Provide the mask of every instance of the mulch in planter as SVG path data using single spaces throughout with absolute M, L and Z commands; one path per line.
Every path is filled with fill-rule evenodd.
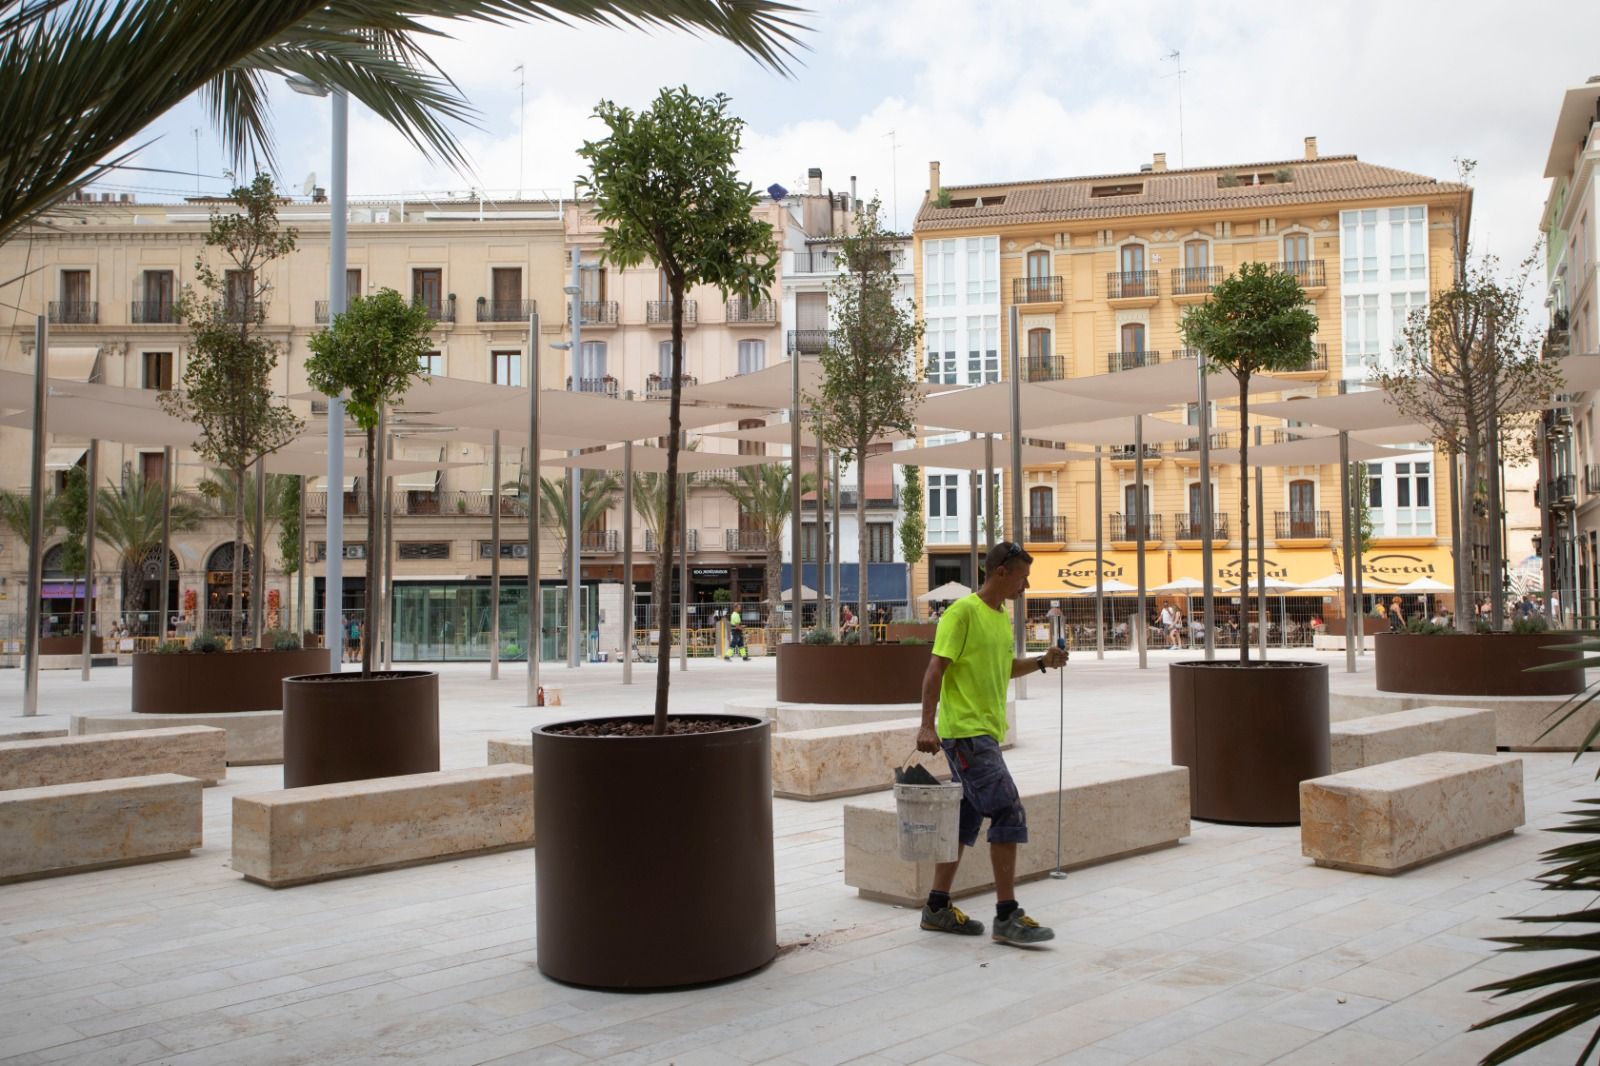
M 547 729 L 550 733 L 571 736 L 596 737 L 642 737 L 655 735 L 653 721 L 605 721 L 580 722 L 569 726 L 554 727 Z M 684 735 L 713 733 L 750 727 L 751 721 L 708 718 L 676 718 L 668 717 L 666 735 Z

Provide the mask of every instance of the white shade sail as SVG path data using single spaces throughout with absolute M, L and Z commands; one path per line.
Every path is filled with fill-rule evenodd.
M 972 593 L 972 589 L 957 581 L 950 581 L 927 592 L 917 597 L 918 602 L 951 602 L 962 598 Z
M 58 396 L 48 400 L 46 424 L 51 433 L 130 444 L 153 446 L 191 447 L 197 435 L 195 427 L 156 408 L 89 400 L 74 396 Z M 0 418 L 0 426 L 31 429 L 33 418 L 31 407 Z
M 771 464 L 780 461 L 772 457 L 709 453 L 681 450 L 679 454 L 679 472 L 684 474 L 699 473 L 729 468 Z M 622 448 L 612 448 L 602 451 L 585 453 L 575 456 L 544 457 L 540 465 L 549 468 L 572 468 L 621 472 L 624 468 L 624 453 Z M 667 453 L 665 449 L 653 447 L 634 447 L 633 452 L 633 469 L 637 472 L 665 473 L 667 464 Z
M 1430 577 L 1422 576 L 1408 583 L 1386 591 L 1391 591 L 1401 593 L 1454 593 L 1453 587 Z
M 1001 382 L 941 394 L 925 399 L 914 416 L 922 426 L 974 432 L 1001 433 L 1011 429 L 1011 383 Z M 1037 384 L 1025 383 L 1018 386 L 1020 424 L 1023 429 L 1094 420 L 1125 414 L 1129 416 L 1144 413 L 1146 409 L 1136 404 L 1088 399 L 1051 390 Z
M 721 438 L 780 445 L 791 444 L 792 423 L 786 422 L 774 422 L 758 428 L 701 432 L 700 436 L 711 438 Z M 813 449 L 817 447 L 818 438 L 808 424 L 801 423 L 801 447 Z M 874 438 L 868 443 L 874 444 L 891 443 L 907 439 L 903 434 L 891 432 Z
M 789 409 L 793 403 L 793 369 L 791 363 L 786 360 L 760 370 L 714 382 L 685 386 L 680 393 L 684 403 L 705 404 L 730 404 L 771 409 Z M 813 392 L 820 386 L 823 377 L 819 360 L 802 358 L 800 362 L 800 385 L 802 393 Z
M 801 593 L 800 597 L 802 601 L 815 601 L 818 597 L 817 591 L 811 587 L 801 584 L 800 589 Z M 780 600 L 785 603 L 790 602 L 793 596 L 793 586 L 782 590 L 780 594 Z
M 1149 592 L 1189 593 L 1197 593 L 1203 591 L 1204 583 L 1197 579 L 1185 576 L 1148 589 Z
M 87 451 L 87 446 L 82 444 L 49 447 L 46 452 L 45 467 L 47 471 L 64 471 L 75 467 L 84 457 Z
M 1115 372 L 1042 383 L 1040 387 L 1090 399 L 1135 405 L 1141 411 L 1152 412 L 1187 403 L 1198 402 L 1199 384 L 1197 363 L 1190 359 L 1175 359 L 1170 362 Z M 1304 382 L 1262 374 L 1253 376 L 1249 385 L 1250 396 L 1305 387 Z M 1238 396 L 1237 379 L 1227 374 L 1210 375 L 1207 384 L 1208 399 L 1216 401 Z
M 1131 594 L 1139 592 L 1137 586 L 1128 584 L 1115 579 L 1104 579 L 1101 584 L 1101 588 L 1104 594 Z M 1038 594 L 1051 596 L 1064 595 L 1095 595 L 1097 590 L 1091 585 L 1085 588 L 1051 592 L 1047 591 Z
M 1250 448 L 1249 459 L 1251 467 L 1269 467 L 1336 464 L 1340 461 L 1340 449 L 1338 437 L 1333 436 L 1299 440 Z M 1370 462 L 1412 456 L 1426 459 L 1432 452 L 1405 451 L 1387 448 L 1352 439 L 1348 445 L 1348 460 Z M 1210 457 L 1214 463 L 1236 465 L 1241 461 L 1239 449 L 1212 449 Z
M 1251 404 L 1250 413 L 1302 422 L 1337 430 L 1374 430 L 1409 424 L 1414 421 L 1400 412 L 1387 392 L 1375 389 L 1361 392 Z
M 883 453 L 873 457 L 873 461 L 886 460 L 897 465 L 912 465 L 940 469 L 957 469 L 974 470 L 991 468 L 982 439 L 970 439 L 949 444 L 903 449 Z M 1022 461 L 1025 466 L 1037 466 L 1061 463 L 1071 460 L 1092 459 L 1093 454 L 1024 444 L 1022 448 Z M 992 449 L 994 470 L 1008 468 L 1011 461 L 1010 444 L 997 438 Z
M 1041 439 L 1093 445 L 1132 445 L 1135 441 L 1134 417 L 1121 417 L 1058 425 L 1028 430 L 1027 436 Z M 1149 444 L 1186 440 L 1198 436 L 1197 427 L 1177 423 L 1150 415 L 1139 415 L 1138 419 L 1143 441 Z

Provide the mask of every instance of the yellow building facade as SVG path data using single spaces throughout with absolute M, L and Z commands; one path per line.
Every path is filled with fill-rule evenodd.
M 1302 159 L 1169 170 L 1163 154 L 1131 173 L 1040 181 L 945 186 L 936 163 L 914 233 L 919 308 L 927 325 L 922 364 L 928 380 L 959 385 L 1007 377 L 1010 309 L 1018 310 L 1017 348 L 1025 381 L 1076 380 L 1195 357 L 1181 341 L 1181 316 L 1242 262 L 1266 262 L 1297 275 L 1319 320 L 1315 363 L 1272 401 L 1357 390 L 1391 356 L 1407 314 L 1453 278 L 1454 251 L 1471 215 L 1469 190 L 1344 156 L 1321 157 L 1308 137 Z M 1374 530 L 1364 561 L 1364 584 L 1373 592 L 1425 576 L 1451 583 L 1448 467 L 1423 443 L 1408 455 L 1369 465 L 1368 497 Z M 1023 540 L 1035 555 L 1032 596 L 1059 596 L 1094 587 L 1095 463 L 1080 460 L 1026 469 Z M 1281 581 L 1304 584 L 1342 568 L 1338 466 L 1264 468 L 1266 572 Z M 1198 437 L 1144 446 L 1148 531 L 1144 539 L 1148 586 L 1201 575 Z M 927 557 L 912 576 L 916 594 L 951 579 L 970 583 L 970 474 L 929 469 Z M 1105 577 L 1133 584 L 1137 555 L 1133 448 L 1107 447 L 1101 471 Z M 1237 582 L 1240 550 L 1238 467 L 1213 463 L 1214 575 L 1219 587 Z M 1214 446 L 1238 447 L 1240 430 L 1237 410 L 1213 402 Z M 1250 418 L 1265 445 L 1294 438 L 1293 427 L 1278 418 Z M 1198 412 L 1191 405 L 1161 413 L 1162 419 L 1194 425 Z M 1010 491 L 1001 474 L 1001 529 L 1009 538 Z M 1250 529 L 1254 570 L 1256 517 Z

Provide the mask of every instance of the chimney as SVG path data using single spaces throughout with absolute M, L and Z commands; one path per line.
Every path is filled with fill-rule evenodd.
M 929 161 L 929 195 L 931 199 L 937 199 L 942 189 L 940 169 L 940 163 L 936 161 Z
M 850 195 L 849 206 L 852 210 L 855 208 L 857 200 L 857 176 L 853 175 L 850 178 Z
M 1307 160 L 1316 160 L 1318 156 L 1317 140 L 1316 136 L 1308 136 L 1304 138 L 1304 158 Z
M 808 169 L 808 194 L 814 196 L 820 196 L 822 192 L 822 173 L 821 168 L 813 167 Z
M 1166 172 L 1167 168 L 1166 155 L 1164 152 L 1155 152 L 1153 159 L 1153 171 L 1157 173 Z

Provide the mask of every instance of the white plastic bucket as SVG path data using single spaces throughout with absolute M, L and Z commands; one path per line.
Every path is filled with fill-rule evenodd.
M 557 685 L 544 685 L 545 697 L 545 706 L 563 706 L 562 690 L 561 686 Z
M 900 860 L 919 862 L 954 862 L 959 856 L 959 815 L 963 789 L 960 783 L 937 785 L 894 785 L 897 812 L 899 853 Z

